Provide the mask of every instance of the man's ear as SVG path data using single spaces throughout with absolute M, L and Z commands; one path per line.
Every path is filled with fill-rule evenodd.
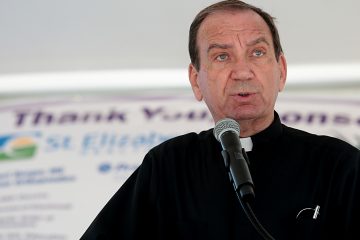
M 280 54 L 278 62 L 280 73 L 279 92 L 280 92 L 284 89 L 286 81 L 287 75 L 287 64 L 286 59 L 284 55 L 285 54 Z
M 203 98 L 200 87 L 199 88 L 198 79 L 198 72 L 192 63 L 190 63 L 188 69 L 188 74 L 190 83 L 195 97 L 198 101 L 201 101 Z

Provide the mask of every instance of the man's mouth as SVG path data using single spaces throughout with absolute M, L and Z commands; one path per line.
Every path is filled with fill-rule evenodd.
M 245 97 L 249 96 L 251 94 L 249 93 L 239 93 L 238 96 Z

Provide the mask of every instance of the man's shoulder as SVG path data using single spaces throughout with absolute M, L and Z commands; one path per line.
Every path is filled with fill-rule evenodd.
M 284 132 L 284 136 L 290 140 L 294 140 L 295 142 L 302 143 L 309 146 L 309 147 L 318 148 L 326 148 L 333 151 L 340 151 L 338 150 L 345 151 L 360 151 L 356 147 L 345 141 L 339 138 L 332 136 L 324 134 L 319 134 L 311 133 L 307 131 L 296 128 L 283 125 Z
M 212 129 L 208 129 L 200 132 L 190 132 L 173 137 L 161 143 L 154 147 L 151 151 L 162 151 L 166 149 L 180 149 L 178 150 L 187 149 L 191 149 L 201 144 L 206 142 L 208 143 L 215 139 L 213 135 L 213 131 Z
M 176 136 L 165 141 L 152 148 L 146 155 L 144 161 L 147 164 L 155 165 L 160 168 L 165 168 L 170 171 L 177 169 L 181 169 L 180 165 L 181 166 L 186 166 L 187 163 L 191 165 L 199 161 L 207 161 L 206 159 L 211 156 L 213 156 L 219 146 L 216 146 L 217 142 L 215 138 L 212 133 L 211 129 L 197 133 L 191 132 Z

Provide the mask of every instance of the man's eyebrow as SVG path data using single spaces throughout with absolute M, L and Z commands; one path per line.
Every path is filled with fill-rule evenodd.
M 270 44 L 266 39 L 265 37 L 260 37 L 256 39 L 251 41 L 246 44 L 248 46 L 253 46 L 259 43 L 263 43 L 262 42 L 270 46 Z
M 223 49 L 227 49 L 232 48 L 232 45 L 228 44 L 224 44 L 212 43 L 214 44 L 210 44 L 207 50 L 207 52 L 209 52 L 213 49 L 216 48 Z

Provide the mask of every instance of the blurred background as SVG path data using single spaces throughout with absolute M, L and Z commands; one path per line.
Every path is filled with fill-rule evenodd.
M 43 0 L 22 1 L 18 0 L 0 0 L 0 170 L 0 239 L 50 239 L 63 240 L 78 239 L 105 203 L 141 162 L 144 155 L 151 147 L 173 136 L 190 131 L 199 131 L 212 127 L 213 123 L 204 105 L 194 100 L 187 77 L 189 58 L 187 49 L 188 31 L 191 22 L 198 11 L 216 1 L 165 1 L 65 0 L 61 1 Z M 320 134 L 333 135 L 360 148 L 360 30 L 358 26 L 360 2 L 353 0 L 316 0 L 292 1 L 278 0 L 268 1 L 248 1 L 275 16 L 288 66 L 288 79 L 285 91 L 280 94 L 277 109 L 284 123 L 289 125 Z

